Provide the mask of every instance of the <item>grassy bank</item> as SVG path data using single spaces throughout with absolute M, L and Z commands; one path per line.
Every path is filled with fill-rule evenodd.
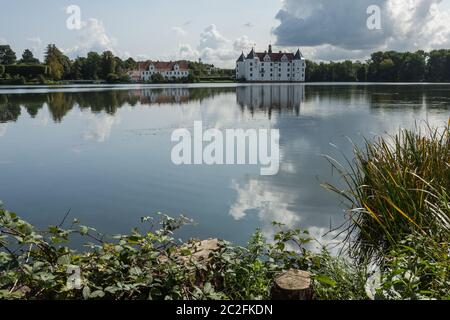
M 274 223 L 279 230 L 272 239 L 265 239 L 258 230 L 245 247 L 236 246 L 223 241 L 207 259 L 200 261 L 195 258 L 195 246 L 175 240 L 174 232 L 190 221 L 185 218 L 175 219 L 162 215 L 142 219 L 141 231 L 135 228 L 129 235 L 108 237 L 74 220 L 66 229 L 62 224 L 41 232 L 14 214 L 0 209 L 0 298 L 59 299 L 268 299 L 275 276 L 283 270 L 298 269 L 309 271 L 312 275 L 315 297 L 319 299 L 450 299 L 450 238 L 449 225 L 450 217 L 448 192 L 450 185 L 449 125 L 443 128 L 429 129 L 424 132 L 403 130 L 394 136 L 366 142 L 364 149 L 355 148 L 355 157 L 344 167 L 330 157 L 330 162 L 340 173 L 347 187 L 344 191 L 330 185 L 325 186 L 342 196 L 348 203 L 348 217 L 346 251 L 340 256 L 332 256 L 326 248 L 317 253 L 307 249 L 313 239 L 303 230 L 287 230 L 284 226 Z M 81 236 L 92 242 L 81 252 L 70 249 L 71 238 Z M 74 270 L 80 270 L 76 279 L 72 277 Z

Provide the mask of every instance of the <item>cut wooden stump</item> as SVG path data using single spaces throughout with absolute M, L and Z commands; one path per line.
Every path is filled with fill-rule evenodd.
M 194 264 L 198 266 L 192 273 L 196 280 L 196 285 L 201 286 L 203 285 L 207 276 L 213 253 L 219 251 L 220 249 L 219 239 L 208 239 L 202 241 L 198 240 L 190 242 L 176 248 L 175 252 L 172 253 L 171 260 L 181 265 L 192 267 Z M 169 257 L 162 255 L 157 258 L 162 263 L 167 262 Z M 213 280 L 219 285 L 223 280 L 218 278 Z M 186 251 L 191 252 L 187 255 Z
M 292 269 L 281 274 L 275 278 L 274 283 L 271 294 L 273 300 L 313 300 L 313 287 L 310 273 L 305 271 L 297 270 Z
M 212 253 L 216 252 L 220 250 L 219 239 L 206 239 L 208 240 L 199 241 L 187 244 L 185 248 L 189 249 L 193 256 L 184 256 L 180 257 L 183 263 L 187 263 L 190 261 L 195 261 L 206 269 L 201 269 L 201 268 L 196 271 L 196 285 L 202 287 L 205 283 L 208 272 L 207 269 L 209 268 L 212 256 L 211 257 Z M 223 282 L 220 276 L 212 280 L 218 288 Z
M 212 253 L 220 250 L 219 241 L 218 239 L 209 239 L 201 241 L 193 241 L 176 248 L 175 252 L 173 254 L 172 259 L 176 260 L 181 263 L 187 263 L 191 261 L 194 261 L 198 263 L 205 264 L 209 262 Z M 162 262 L 166 262 L 169 258 L 166 256 L 161 256 L 157 259 Z M 182 251 L 189 250 L 192 254 L 187 255 Z
M 205 262 L 209 261 L 210 257 L 210 255 L 214 252 L 218 251 L 220 249 L 219 244 L 219 240 L 217 239 L 209 239 L 189 244 L 187 247 L 193 252 L 192 257 L 199 262 Z

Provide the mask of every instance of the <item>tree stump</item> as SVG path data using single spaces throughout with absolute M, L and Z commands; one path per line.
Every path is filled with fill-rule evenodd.
M 313 288 L 310 273 L 305 271 L 295 270 L 292 269 L 288 271 L 281 274 L 275 278 L 274 283 L 271 294 L 273 300 L 313 300 Z

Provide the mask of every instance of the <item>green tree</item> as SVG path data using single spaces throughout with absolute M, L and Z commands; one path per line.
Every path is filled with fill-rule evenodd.
M 27 49 L 25 49 L 22 55 L 22 60 L 21 58 L 20 63 L 29 64 L 38 64 L 41 62 L 36 58 L 35 58 L 31 50 Z
M 416 82 L 425 80 L 426 62 L 426 55 L 424 51 L 418 51 L 414 53 L 405 53 L 403 61 L 401 64 L 399 72 L 399 80 L 407 82 L 409 81 Z
M 359 62 L 358 61 L 355 65 L 357 81 L 362 82 L 366 82 L 367 80 L 367 64 Z
M 82 57 L 78 57 L 73 61 L 72 65 L 70 78 L 74 80 L 79 80 L 84 79 L 84 74 L 83 74 L 86 61 L 86 58 Z
M 304 79 L 308 82 L 315 81 L 318 81 L 315 79 L 315 75 L 317 68 L 317 64 L 314 62 L 310 60 L 306 60 L 306 68 L 305 72 L 306 74 L 306 79 Z
M 50 76 L 55 80 L 61 80 L 70 77 L 70 70 L 71 64 L 70 59 L 66 56 L 53 44 L 48 44 L 45 55 L 45 64 L 50 67 Z
M 100 75 L 102 79 L 107 79 L 110 74 L 115 74 L 116 72 L 116 61 L 114 55 L 111 51 L 104 51 L 101 57 L 101 66 Z
M 16 55 L 9 45 L 0 45 L 0 64 L 7 65 L 14 64 L 16 61 Z
M 151 76 L 151 82 L 156 83 L 161 83 L 166 82 L 166 79 L 160 74 L 158 73 L 156 73 Z
M 383 81 L 392 81 L 390 82 L 396 81 L 395 63 L 394 63 L 392 59 L 385 59 L 380 63 L 379 68 L 379 72 L 380 80 Z
M 450 81 L 450 50 L 434 50 L 429 53 L 428 61 L 426 69 L 426 80 L 434 82 L 439 82 Z
M 119 57 L 115 56 L 114 58 L 115 64 L 115 73 L 119 75 L 120 75 L 126 72 L 128 70 L 125 67 L 125 62 L 121 59 Z
M 352 62 L 347 60 L 347 61 L 340 63 L 338 63 L 334 64 L 334 73 L 333 71 L 334 78 L 333 80 L 335 81 L 352 82 L 357 80 L 356 73 L 353 67 L 353 63 Z
M 101 63 L 102 59 L 100 55 L 98 53 L 94 52 L 89 52 L 85 61 L 84 67 L 83 70 L 83 79 L 95 80 L 99 79 L 99 78 L 101 71 Z
M 138 63 L 131 57 L 124 61 L 123 66 L 125 70 L 133 70 L 137 69 Z

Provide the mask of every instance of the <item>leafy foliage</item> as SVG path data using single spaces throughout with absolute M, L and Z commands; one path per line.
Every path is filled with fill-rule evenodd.
M 364 62 L 358 61 L 354 62 L 350 61 L 322 63 L 317 63 L 307 60 L 306 73 L 306 81 L 319 82 L 352 82 L 356 81 L 361 82 L 369 81 L 374 82 L 419 82 L 423 81 L 438 82 L 446 82 L 450 81 L 450 50 L 434 50 L 428 53 L 423 51 L 411 52 L 398 52 L 394 51 L 380 52 L 373 53 L 368 61 Z
M 48 69 L 49 68 L 44 65 L 33 64 L 31 65 L 21 64 L 18 64 L 14 65 L 6 65 L 5 68 L 5 72 L 12 76 L 21 76 L 25 77 L 32 78 L 36 77 L 40 75 L 44 75 L 48 74 Z
M 449 241 L 437 242 L 429 237 L 425 237 L 421 235 L 411 235 L 401 241 L 399 245 L 394 247 L 387 255 L 389 257 L 383 267 L 383 271 L 381 274 L 381 284 L 377 291 L 377 297 L 381 299 L 450 299 L 450 246 Z
M 7 65 L 15 63 L 17 58 L 15 53 L 11 48 L 9 45 L 0 45 L 0 65 Z
M 213 252 L 206 262 L 194 258 L 192 247 L 174 240 L 174 233 L 180 226 L 191 222 L 185 218 L 173 219 L 161 214 L 158 218 L 143 218 L 143 223 L 148 224 L 150 229 L 142 233 L 136 229 L 129 235 L 119 235 L 110 240 L 92 228 L 80 225 L 78 221 L 74 221 L 70 230 L 53 225 L 43 232 L 36 231 L 34 227 L 12 213 L 2 210 L 0 216 L 0 298 L 13 299 L 19 298 L 26 299 L 268 299 L 273 278 L 280 271 L 291 268 L 300 268 L 309 270 L 315 275 L 317 298 L 352 299 L 364 298 L 364 277 L 355 277 L 354 268 L 345 270 L 338 261 L 327 253 L 315 254 L 304 248 L 311 240 L 307 234 L 299 230 L 287 231 L 280 230 L 275 236 L 273 242 L 268 243 L 259 231 L 251 238 L 247 247 L 234 246 L 227 242 L 220 242 L 220 249 Z M 86 245 L 85 251 L 78 252 L 65 246 L 75 236 L 84 236 L 96 242 Z M 68 270 L 80 270 L 79 286 L 74 286 L 70 280 L 72 275 Z

